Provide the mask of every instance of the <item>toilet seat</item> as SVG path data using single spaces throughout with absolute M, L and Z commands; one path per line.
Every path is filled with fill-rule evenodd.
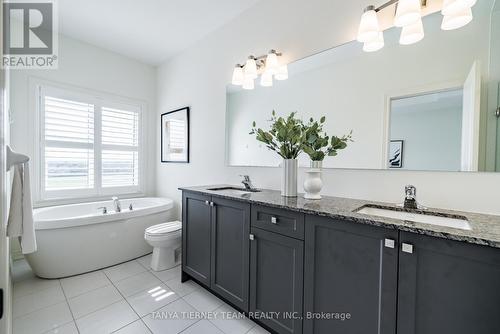
M 178 234 L 174 232 L 176 232 L 180 231 L 182 227 L 182 223 L 179 221 L 172 221 L 174 222 L 169 222 L 156 225 L 149 227 L 145 230 L 145 237 L 161 237 L 173 234 Z

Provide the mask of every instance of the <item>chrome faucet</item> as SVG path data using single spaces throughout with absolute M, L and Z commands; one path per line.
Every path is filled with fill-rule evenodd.
M 121 205 L 119 200 L 118 197 L 114 196 L 115 197 L 112 197 L 113 204 L 115 212 L 121 212 Z
M 406 186 L 405 187 L 405 196 L 404 203 L 403 207 L 407 209 L 418 209 L 418 205 L 416 197 L 416 187 L 412 185 L 408 185 Z
M 243 180 L 241 182 L 245 187 L 245 189 L 250 191 L 255 190 L 255 188 L 252 183 L 249 176 L 247 175 L 239 175 L 243 177 Z

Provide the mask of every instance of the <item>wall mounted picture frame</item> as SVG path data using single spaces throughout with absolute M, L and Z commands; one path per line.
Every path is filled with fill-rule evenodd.
M 403 166 L 404 148 L 404 141 L 402 140 L 391 140 L 390 143 L 389 156 L 388 167 L 392 169 L 398 168 L 402 168 Z
M 161 114 L 161 163 L 189 163 L 189 117 L 190 107 L 186 107 Z

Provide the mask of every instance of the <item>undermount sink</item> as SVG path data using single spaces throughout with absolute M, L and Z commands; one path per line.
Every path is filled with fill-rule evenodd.
M 206 190 L 213 191 L 221 191 L 240 194 L 256 192 L 260 192 L 260 190 L 254 189 L 248 189 L 235 187 L 229 186 L 225 186 L 227 187 L 224 187 L 210 188 Z
M 369 206 L 365 206 L 355 211 L 358 213 L 375 216 L 390 218 L 426 224 L 441 226 L 466 230 L 470 230 L 472 229 L 469 223 L 465 217 L 455 216 L 457 217 L 448 217 L 437 214 L 433 214 L 432 212 L 424 213 L 409 212 L 396 209 L 375 207 Z

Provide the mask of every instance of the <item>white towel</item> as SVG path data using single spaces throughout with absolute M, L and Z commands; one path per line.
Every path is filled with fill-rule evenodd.
M 34 224 L 30 184 L 29 167 L 27 162 L 23 164 L 14 165 L 14 172 L 10 207 L 7 226 L 7 236 L 12 237 L 20 237 L 22 253 L 26 254 L 35 252 L 37 249 Z

